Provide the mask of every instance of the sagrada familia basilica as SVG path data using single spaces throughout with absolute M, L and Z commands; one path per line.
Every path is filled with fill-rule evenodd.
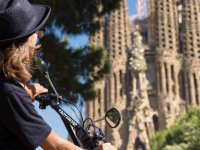
M 139 12 L 144 13 L 143 4 L 148 3 L 148 15 L 145 17 L 138 17 L 131 21 L 129 17 L 127 0 L 121 0 L 121 7 L 103 18 L 96 18 L 101 20 L 103 27 L 96 33 L 90 36 L 90 44 L 96 44 L 105 47 L 107 51 L 110 70 L 109 74 L 105 76 L 103 80 L 99 81 L 95 86 L 97 90 L 97 97 L 94 101 L 88 102 L 88 116 L 93 117 L 102 116 L 108 108 L 115 107 L 120 111 L 122 118 L 120 125 L 114 129 L 110 129 L 103 121 L 98 124 L 105 132 L 108 139 L 116 146 L 118 150 L 150 150 L 149 141 L 149 137 L 153 135 L 156 131 L 164 129 L 170 126 L 178 114 L 183 114 L 188 106 L 196 107 L 200 107 L 200 0 L 138 0 L 138 8 Z M 131 6 L 137 1 L 133 0 Z

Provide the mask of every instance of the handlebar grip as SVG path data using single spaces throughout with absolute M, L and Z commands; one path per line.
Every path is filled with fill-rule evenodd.
M 54 94 L 50 93 L 43 93 L 38 95 L 35 97 L 35 100 L 39 102 L 39 108 L 41 109 L 45 109 L 46 107 L 46 106 L 50 105 L 51 101 L 56 98 L 58 97 Z
M 107 142 L 104 134 L 100 128 L 96 126 L 94 126 L 95 131 L 94 134 L 95 132 L 94 136 L 94 140 L 101 141 L 105 143 Z
M 89 135 L 83 128 L 80 128 L 76 130 L 76 135 L 79 139 L 81 142 L 84 148 L 89 149 L 87 150 L 91 150 L 95 148 L 96 146 L 97 148 L 99 144 L 98 141 L 92 139 Z

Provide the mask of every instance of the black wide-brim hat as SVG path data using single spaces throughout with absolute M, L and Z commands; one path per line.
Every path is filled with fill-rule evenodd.
M 49 16 L 51 9 L 49 6 L 44 5 L 30 4 L 28 0 L 0 0 L 0 45 L 3 45 L 29 36 L 37 31 L 41 29 L 46 22 Z

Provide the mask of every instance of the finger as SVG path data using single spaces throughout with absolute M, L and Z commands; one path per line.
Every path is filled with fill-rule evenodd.
M 104 143 L 101 145 L 107 146 L 111 146 L 111 143 Z
M 112 147 L 111 143 L 105 143 L 103 144 L 102 144 L 98 147 L 97 147 L 92 150 L 117 150 L 113 145 Z
M 102 150 L 110 148 L 111 150 L 111 143 L 104 143 L 100 145 L 100 146 Z
M 36 89 L 36 94 L 38 94 L 48 92 L 48 89 L 43 87 L 39 87 L 37 88 Z

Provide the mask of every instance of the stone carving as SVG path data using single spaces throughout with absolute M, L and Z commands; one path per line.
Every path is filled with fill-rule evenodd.
M 134 32 L 133 33 L 133 47 L 131 51 L 130 52 L 129 62 L 130 68 L 133 71 L 145 71 L 147 69 L 147 65 L 144 57 L 144 50 L 142 42 L 142 37 L 139 31 L 139 29 L 138 29 Z
M 127 110 L 129 114 L 129 122 L 128 120 L 129 128 L 129 136 L 128 140 L 127 149 L 146 150 L 150 149 L 149 144 L 147 129 L 145 128 L 149 128 L 144 124 L 152 123 L 152 119 L 153 113 L 152 109 L 150 108 L 148 96 L 147 91 L 147 80 L 146 76 L 144 72 L 146 71 L 147 67 L 146 61 L 144 55 L 144 49 L 142 43 L 142 37 L 137 27 L 135 31 L 133 34 L 133 47 L 130 55 L 129 62 L 131 74 L 132 75 L 133 87 L 132 91 L 130 92 L 131 98 L 131 100 L 129 106 Z

